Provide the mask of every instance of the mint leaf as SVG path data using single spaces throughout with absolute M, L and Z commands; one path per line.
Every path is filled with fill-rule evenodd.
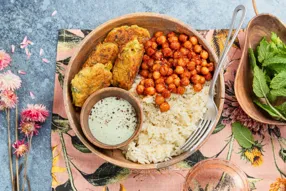
M 256 60 L 253 49 L 251 48 L 248 49 L 249 55 L 249 61 L 252 69 L 257 65 L 256 62 Z
M 283 71 L 281 72 L 276 75 L 275 76 L 271 81 L 270 86 L 270 88 L 274 89 L 278 89 L 286 87 L 286 71 Z
M 258 57 L 258 61 L 261 63 L 265 60 L 274 56 L 274 52 L 271 52 L 271 47 L 269 41 L 268 43 L 265 37 L 260 41 L 260 43 L 258 47 L 257 46 Z
M 275 106 L 276 109 L 278 109 L 278 111 L 284 115 L 286 118 L 286 102 L 284 102 L 284 103 L 278 106 Z
M 250 130 L 242 125 L 238 122 L 236 122 L 232 124 L 232 130 L 234 137 L 237 141 L 240 146 L 247 149 L 247 148 L 251 148 L 254 143 L 253 135 L 252 134 Z
M 286 64 L 286 53 L 285 55 L 279 54 L 277 55 L 276 56 L 265 59 L 262 65 L 263 66 L 265 67 L 270 65 L 273 64 Z
M 274 96 L 278 96 L 276 97 L 281 96 L 286 97 L 286 88 L 281 88 L 279 89 L 275 89 L 270 91 L 270 93 Z
M 275 103 L 275 101 L 277 98 L 278 97 L 271 94 L 271 90 L 267 95 L 267 97 L 269 100 L 269 101 L 273 103 L 274 101 Z
M 257 100 L 254 100 L 254 103 L 264 110 L 270 114 L 268 115 L 271 115 L 273 117 L 280 118 L 280 116 L 268 105 L 261 103 Z
M 269 92 L 270 91 L 266 81 L 266 76 L 264 72 L 257 66 L 255 66 L 254 69 L 254 73 L 253 86 L 253 90 L 256 96 L 260 98 L 266 97 L 266 96 Z
M 271 33 L 271 41 L 275 43 L 277 45 L 283 45 L 283 43 L 281 39 L 280 39 L 276 33 L 272 32 Z
M 286 64 L 272 64 L 266 67 L 276 72 L 277 73 L 279 73 L 283 71 L 286 71 Z

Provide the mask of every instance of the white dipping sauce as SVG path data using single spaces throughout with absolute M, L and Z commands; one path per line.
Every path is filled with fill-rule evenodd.
M 130 138 L 133 134 L 137 125 L 137 119 L 135 110 L 131 104 L 127 101 L 121 98 L 117 97 L 107 97 L 97 102 L 93 107 L 90 113 L 88 122 L 90 130 L 93 135 L 98 141 L 108 145 L 116 145 L 122 143 Z

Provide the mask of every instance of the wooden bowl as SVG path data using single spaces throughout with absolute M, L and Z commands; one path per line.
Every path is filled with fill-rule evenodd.
M 80 117 L 80 122 L 82 130 L 88 140 L 96 146 L 101 148 L 108 149 L 115 149 L 120 148 L 127 145 L 138 136 L 141 130 L 142 125 L 143 121 L 142 119 L 143 115 L 143 111 L 138 100 L 127 91 L 120 88 L 112 87 L 108 87 L 95 92 L 91 95 L 89 97 L 85 102 L 81 110 Z M 111 145 L 105 144 L 97 140 L 93 135 L 90 130 L 88 123 L 88 121 L 91 110 L 96 103 L 101 100 L 108 97 L 118 97 L 123 99 L 127 101 L 132 105 L 135 110 L 137 118 L 137 125 L 133 134 L 129 139 L 119 144 L 115 145 Z
M 237 72 L 235 80 L 235 91 L 236 97 L 240 105 L 246 114 L 247 114 L 252 118 L 262 123 L 274 125 L 286 125 L 285 122 L 278 121 L 274 119 L 267 113 L 253 103 L 253 99 L 255 98 L 252 87 L 253 76 L 250 64 L 248 60 L 248 48 L 252 48 L 255 50 L 261 39 L 265 36 L 269 40 L 272 32 L 275 32 L 279 36 L 283 42 L 286 42 L 286 30 L 285 26 L 279 19 L 272 15 L 268 14 L 260 14 L 253 18 L 249 23 L 246 30 L 245 40 L 243 52 Z
M 70 86 L 71 81 L 81 68 L 83 64 L 94 47 L 103 40 L 112 29 L 123 25 L 137 25 L 148 29 L 151 35 L 156 31 L 161 31 L 165 32 L 175 31 L 180 33 L 184 33 L 188 35 L 193 35 L 197 36 L 200 44 L 209 52 L 209 56 L 216 66 L 217 62 L 217 57 L 210 45 L 197 31 L 180 21 L 165 15 L 150 13 L 136 13 L 134 14 L 125 15 L 109 21 L 99 26 L 90 33 L 81 43 L 75 52 L 69 63 L 65 76 L 63 89 L 65 110 L 71 127 L 85 146 L 94 153 L 107 161 L 119 166 L 134 169 L 153 169 L 165 167 L 179 162 L 185 159 L 193 153 L 189 152 L 185 152 L 178 156 L 174 157 L 168 161 L 155 164 L 140 164 L 127 160 L 122 153 L 122 151 L 118 149 L 113 150 L 101 149 L 93 145 L 84 135 L 80 124 L 79 113 L 75 108 L 72 102 L 72 98 L 70 89 L 71 85 Z M 210 135 L 214 129 L 220 117 L 223 108 L 225 91 L 225 87 L 223 73 L 221 73 L 216 86 L 216 95 L 215 100 L 219 112 L 215 123 L 212 128 L 212 130 L 209 134 L 198 146 L 196 150 L 200 148 Z

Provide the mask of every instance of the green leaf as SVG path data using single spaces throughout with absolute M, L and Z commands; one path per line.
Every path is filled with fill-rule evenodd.
M 215 134 L 219 132 L 225 128 L 225 125 L 221 124 L 218 124 L 215 128 L 212 134 Z
M 279 89 L 271 90 L 271 94 L 274 96 L 281 96 L 286 97 L 286 88 L 283 88 Z
M 53 190 L 56 191 L 73 191 L 73 189 L 72 189 L 70 180 L 68 179 L 64 184 L 60 185 L 59 185 Z
M 70 130 L 71 130 L 68 120 L 69 119 L 66 119 L 57 114 L 53 113 L 52 116 L 52 131 L 63 132 L 61 133 L 66 133 Z
M 265 73 L 257 66 L 255 66 L 254 69 L 254 73 L 253 86 L 253 90 L 256 96 L 260 98 L 266 97 L 266 96 L 269 92 L 270 91 L 269 88 L 267 84 L 266 77 Z
M 176 167 L 181 168 L 190 168 L 192 167 L 197 163 L 203 160 L 207 159 L 207 157 L 205 157 L 199 150 L 197 151 L 190 156 L 184 160 L 176 164 Z
M 284 43 L 282 41 L 278 36 L 276 33 L 272 32 L 271 35 L 271 41 L 275 43 L 275 44 L 279 46 L 283 46 Z
M 267 112 L 273 117 L 281 118 L 280 117 L 269 105 L 268 105 L 261 103 L 257 100 L 254 100 L 254 103 Z
M 234 135 L 234 137 L 237 141 L 241 147 L 246 148 L 251 148 L 254 143 L 253 135 L 252 134 L 250 130 L 242 125 L 238 122 L 236 122 L 232 124 L 232 131 Z
M 275 57 L 270 57 L 264 60 L 263 64 L 261 65 L 264 67 L 266 67 L 273 64 L 286 64 L 286 55 L 282 55 L 280 54 L 278 55 L 273 56 Z
M 270 86 L 270 88 L 274 89 L 278 89 L 286 87 L 286 71 L 283 71 L 281 72 L 276 75 L 275 76 L 271 81 Z
M 269 41 L 268 43 L 265 37 L 260 41 L 260 43 L 258 47 L 257 46 L 258 57 L 258 61 L 261 63 L 265 60 L 274 56 L 274 54 L 275 53 L 271 52 L 271 47 L 269 43 Z
M 272 95 L 270 91 L 267 95 L 268 100 L 272 103 L 276 101 L 275 100 L 277 99 L 277 96 Z
M 284 102 L 284 103 L 278 106 L 275 106 L 276 109 L 278 109 L 278 111 L 284 115 L 286 118 L 286 102 Z
M 257 65 L 256 62 L 256 60 L 253 49 L 251 48 L 248 49 L 249 55 L 249 61 L 252 69 Z
M 81 142 L 77 136 L 71 136 L 71 140 L 74 147 L 78 150 L 84 153 L 91 153 L 91 151 Z

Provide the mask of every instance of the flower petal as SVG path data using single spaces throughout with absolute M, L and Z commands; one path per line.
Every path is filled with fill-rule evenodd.
M 26 72 L 22 70 L 18 70 L 18 73 L 24 75 L 26 74 Z
M 49 63 L 50 61 L 48 59 L 44 58 L 41 60 L 46 63 Z
M 35 95 L 31 92 L 30 93 L 30 97 L 33 99 L 35 99 Z
M 15 51 L 15 45 L 11 45 L 11 52 L 14 53 Z
M 41 47 L 39 54 L 41 56 L 42 56 L 44 51 L 43 50 Z
M 52 17 L 56 15 L 57 13 L 56 9 L 54 12 L 53 10 L 53 13 L 51 15 Z

